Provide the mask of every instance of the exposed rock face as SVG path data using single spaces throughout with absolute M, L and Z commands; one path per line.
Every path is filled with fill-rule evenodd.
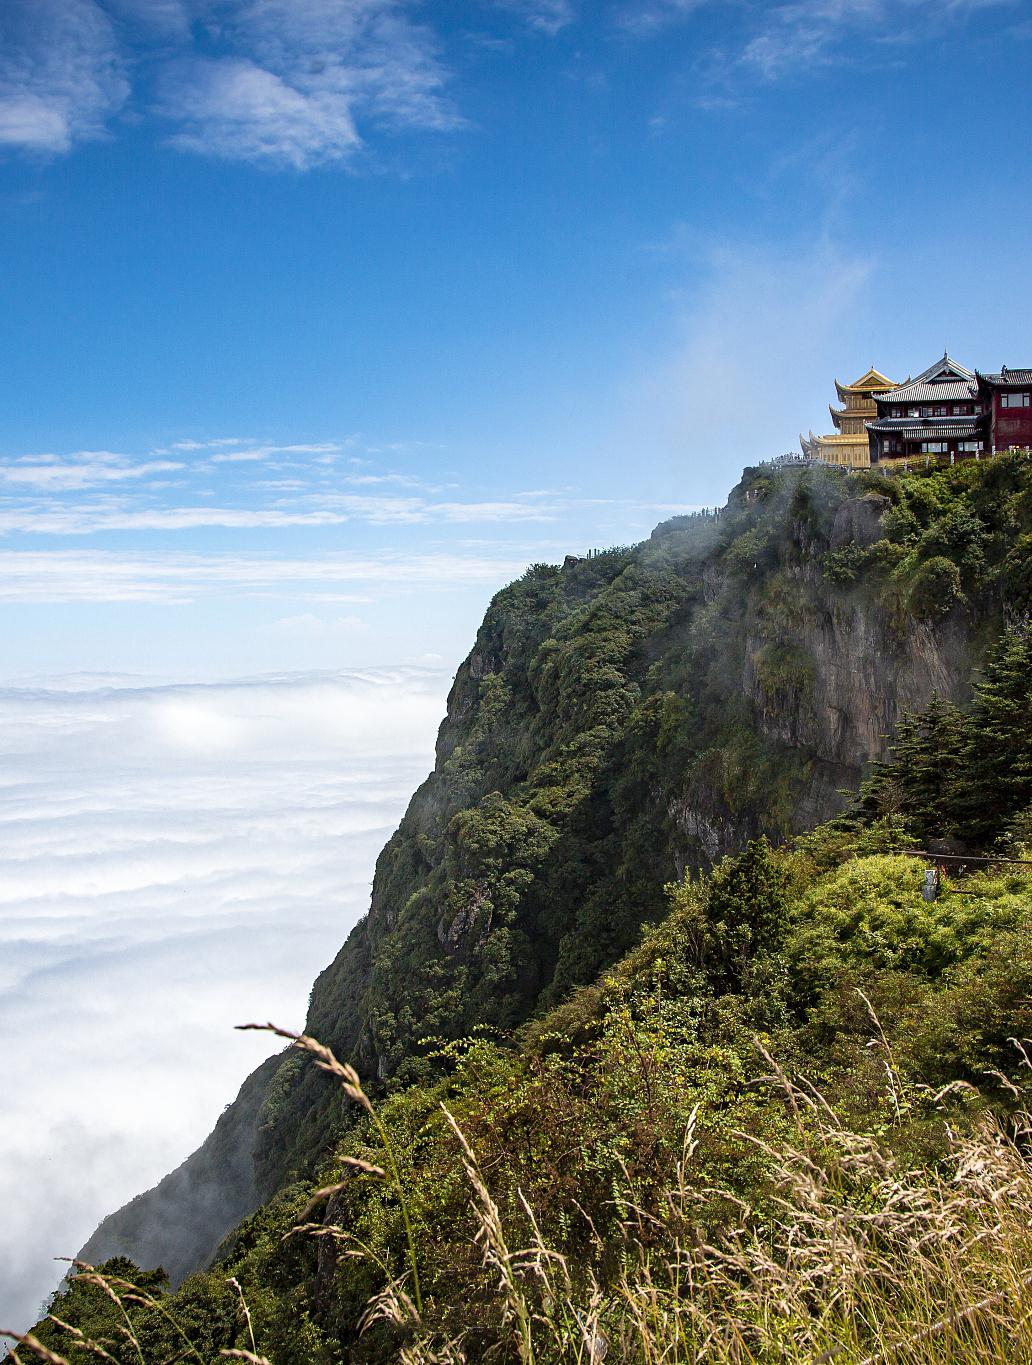
M 663 885 L 687 869 L 707 865 L 762 832 L 777 840 L 837 814 L 906 711 L 923 708 L 934 695 L 964 701 L 984 622 L 958 608 L 933 624 L 910 616 L 887 576 L 843 582 L 825 572 L 828 554 L 879 545 L 890 498 L 845 475 L 785 475 L 775 482 L 757 477 L 736 493 L 722 516 L 668 521 L 642 546 L 533 570 L 497 596 L 454 683 L 438 740 L 437 763 L 378 860 L 370 911 L 314 985 L 307 1030 L 383 1082 L 398 1083 L 420 1066 L 420 1038 L 461 1036 L 480 1023 L 510 1029 L 616 959 L 663 908 Z M 293 1053 L 256 1071 L 205 1146 L 154 1190 L 105 1221 L 86 1248 L 95 1258 L 118 1251 L 180 1273 L 204 1260 L 232 1224 L 318 1156 L 340 1118 L 322 1077 Z
M 902 712 L 923 709 L 934 695 L 961 699 L 967 689 L 972 663 L 969 628 L 958 614 L 935 626 L 909 618 L 901 626 L 893 624 L 886 611 L 861 601 L 848 605 L 827 598 L 812 616 L 785 632 L 792 645 L 813 669 L 792 697 L 766 689 L 756 666 L 768 641 L 750 634 L 745 645 L 748 662 L 741 684 L 754 705 L 758 728 L 766 737 L 791 746 L 810 748 L 816 758 L 857 774 L 883 751 L 886 736 L 892 733 Z M 812 570 L 807 574 L 811 599 L 820 602 L 822 585 Z
M 885 512 L 892 506 L 890 497 L 870 491 L 862 497 L 849 499 L 840 506 L 835 515 L 830 531 L 830 544 L 832 549 L 839 549 L 851 544 L 866 548 L 881 538 L 882 532 L 881 522 Z

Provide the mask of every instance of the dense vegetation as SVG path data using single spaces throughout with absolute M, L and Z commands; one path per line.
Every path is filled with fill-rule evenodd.
M 1022 1136 L 1030 1066 L 1020 1040 L 1032 1033 L 1032 866 L 1001 863 L 950 882 L 934 903 L 921 897 L 924 861 L 898 852 L 909 831 L 902 819 L 820 829 L 776 851 L 760 840 L 703 876 L 670 886 L 668 916 L 610 971 L 512 1039 L 484 1031 L 441 1049 L 442 1077 L 398 1092 L 374 1109 L 347 1066 L 329 1066 L 357 1118 L 312 1181 L 292 1184 L 237 1230 L 211 1271 L 191 1276 L 174 1295 L 124 1261 L 81 1273 L 36 1334 L 48 1348 L 75 1360 L 84 1352 L 66 1324 L 97 1340 L 120 1362 L 156 1361 L 237 1349 L 279 1362 L 541 1360 L 622 1360 L 812 1360 L 831 1350 L 839 1360 L 1027 1359 L 1032 1339 L 1023 1305 L 1032 1276 L 1032 1180 Z
M 459 671 L 438 745 L 438 763 L 378 861 L 371 911 L 314 988 L 307 1029 L 379 1080 L 420 1081 L 437 1065 L 421 1039 L 460 1038 L 484 1024 L 508 1030 L 592 980 L 664 914 L 664 885 L 683 868 L 700 869 L 762 834 L 776 842 L 835 814 L 907 707 L 918 711 L 939 688 L 947 701 L 966 701 L 972 668 L 1005 619 L 1018 619 L 1032 605 L 1032 463 L 1017 455 L 887 479 L 874 474 L 748 472 L 719 518 L 676 517 L 642 545 L 555 567 L 537 565 L 493 600 L 471 656 Z M 286 1063 L 266 1102 L 256 1150 L 261 1192 L 267 1196 L 306 1166 L 342 1113 L 329 1107 L 319 1078 L 295 1056 Z
M 675 518 L 643 545 L 556 567 L 536 566 L 496 598 L 452 692 L 435 768 L 378 861 L 371 913 L 314 987 L 307 1029 L 343 1059 L 294 1045 L 255 1091 L 257 1171 L 266 1203 L 229 1236 L 213 1269 L 192 1274 L 175 1293 L 120 1261 L 76 1278 L 37 1333 L 47 1348 L 75 1358 L 74 1327 L 121 1361 L 208 1360 L 228 1349 L 285 1362 L 516 1360 L 935 1360 L 1032 1356 L 1032 1329 L 1018 1304 L 1032 1282 L 1032 1186 L 1020 1118 L 1030 1069 L 1020 1042 L 1032 1032 L 1032 868 L 998 859 L 1032 857 L 1032 463 L 1014 456 L 901 476 L 748 472 L 720 518 Z M 922 898 L 924 861 L 907 850 L 926 847 L 999 861 L 961 864 L 937 901 Z M 837 788 L 858 785 L 887 728 L 898 736 L 849 808 Z

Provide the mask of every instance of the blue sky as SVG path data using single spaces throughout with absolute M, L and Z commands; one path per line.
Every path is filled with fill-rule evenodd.
M 722 501 L 744 464 L 793 448 L 800 430 L 825 430 L 833 382 L 876 366 L 901 379 L 949 350 L 969 366 L 1030 365 L 1031 0 L 506 0 L 0 0 L 0 732 L 3 962 L 17 1015 L 0 1058 L 0 1089 L 37 1122 L 7 1125 L 2 1317 L 27 1326 L 56 1275 L 51 1257 L 72 1254 L 98 1218 L 195 1147 L 256 1058 L 259 1039 L 229 1026 L 257 1016 L 300 1027 L 309 982 L 365 908 L 374 855 L 428 762 L 445 691 L 493 592 L 530 562 L 641 538 L 671 512 Z M 126 1011 L 134 1020 L 134 1049 L 121 1048 Z M 31 1069 L 42 1046 L 58 1071 Z M 212 1059 L 200 1086 L 193 1059 Z
M 968 365 L 1029 364 L 1032 7 L 1024 0 L 611 0 L 470 0 L 462 4 L 356 0 L 0 0 L 0 609 L 7 678 L 86 671 L 208 678 L 260 671 L 460 659 L 491 592 L 530 561 L 640 537 L 672 510 L 721 501 L 744 463 L 791 448 L 801 428 L 825 429 L 833 376 L 849 379 L 871 364 L 900 379 L 949 349 Z

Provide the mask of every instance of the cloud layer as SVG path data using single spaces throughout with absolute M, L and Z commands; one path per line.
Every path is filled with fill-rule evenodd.
M 0 1321 L 24 1327 L 61 1275 L 53 1257 L 74 1254 L 102 1216 L 173 1168 L 203 1138 L 243 1077 L 267 1051 L 264 1038 L 233 1033 L 233 1025 L 255 1016 L 302 1023 L 309 985 L 366 908 L 374 858 L 429 765 L 447 679 L 434 672 L 398 670 L 261 680 L 210 687 L 107 688 L 65 692 L 0 689 L 0 838 L 6 874 L 0 892 L 0 1036 L 11 1043 L 0 1056 L 5 1113 L 0 1139 Z

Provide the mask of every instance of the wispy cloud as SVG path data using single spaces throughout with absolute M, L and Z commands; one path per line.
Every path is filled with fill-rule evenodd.
M 47 153 L 67 152 L 76 142 L 101 136 L 130 96 L 129 72 L 141 76 L 138 105 L 148 107 L 173 126 L 167 140 L 177 148 L 206 155 L 304 170 L 327 162 L 350 163 L 372 132 L 445 131 L 463 123 L 447 91 L 449 78 L 433 28 L 414 19 L 406 0 L 188 0 L 4 0 L 0 7 L 0 145 Z M 541 0 L 542 15 L 562 0 Z
M 499 585 L 524 570 L 527 558 L 501 549 L 491 553 L 473 550 L 463 553 L 425 553 L 331 554 L 321 558 L 282 558 L 227 554 L 122 554 L 112 551 L 0 551 L 0 603 L 117 602 L 181 603 L 215 595 L 262 597 L 284 595 L 336 601 L 357 599 L 356 594 L 395 589 L 447 587 L 468 584 Z
M 821 241 L 787 251 L 722 245 L 708 250 L 708 275 L 685 319 L 681 343 L 639 382 L 630 410 L 630 424 L 682 466 L 694 467 L 702 486 L 711 467 L 723 484 L 730 457 L 739 465 L 794 449 L 800 426 L 826 412 L 827 357 L 837 355 L 843 368 L 859 371 L 870 363 L 868 293 L 874 262 Z
M 194 506 L 122 510 L 102 505 L 96 506 L 83 505 L 73 508 L 47 507 L 0 511 L 0 534 L 13 533 L 59 536 L 80 536 L 112 531 L 140 531 L 173 532 L 215 527 L 229 529 L 281 529 L 291 527 L 338 525 L 349 519 L 344 513 L 326 510 L 282 510 Z
M 621 6 L 617 12 L 617 21 L 620 27 L 631 33 L 646 37 L 679 22 L 708 4 L 711 0 L 648 0 L 647 3 L 632 3 Z
M 731 6 L 727 0 L 651 0 L 626 6 L 620 13 L 621 27 L 644 38 L 650 37 L 703 11 L 721 6 L 735 15 L 721 50 L 702 55 L 701 67 L 716 81 L 730 81 L 749 76 L 771 82 L 810 72 L 834 60 L 850 60 L 848 41 L 863 36 L 865 45 L 851 55 L 869 62 L 871 39 L 897 45 L 920 36 L 927 40 L 930 22 L 938 34 L 944 20 L 957 20 L 979 11 L 1014 8 L 1015 0 L 898 0 L 793 0 L 780 4 L 769 4 L 762 0 L 744 0 Z M 733 106 L 735 101 L 703 91 L 696 102 L 705 108 L 718 109 Z
M 363 145 L 362 125 L 380 129 L 440 131 L 456 127 L 461 121 L 447 95 L 448 74 L 441 61 L 432 29 L 414 22 L 398 0 L 353 0 L 344 6 L 337 0 L 244 0 L 227 10 L 218 31 L 214 55 L 185 52 L 161 74 L 158 111 L 178 126 L 168 141 L 181 149 L 225 158 L 263 162 L 302 170 L 327 162 L 348 162 Z
M 304 506 L 255 508 L 198 505 L 138 508 L 85 504 L 73 507 L 29 506 L 0 511 L 0 535 L 16 533 L 55 536 L 84 536 L 107 532 L 180 532 L 208 528 L 239 530 L 337 526 L 354 520 L 374 525 L 417 525 L 514 522 L 540 522 L 555 519 L 555 510 L 513 502 L 432 502 L 421 498 L 332 494 L 320 498 L 304 494 Z
M 191 452 L 237 446 L 249 443 L 244 438 L 236 437 L 227 437 L 201 441 L 194 439 L 184 439 L 171 443 L 167 448 L 163 448 L 154 452 L 163 454 L 169 451 L 178 451 Z
M 167 143 L 189 153 L 300 171 L 329 163 L 356 169 L 370 158 L 380 138 L 401 133 L 441 133 L 464 126 L 441 26 L 435 27 L 433 7 L 402 0 L 4 0 L 0 4 L 0 146 L 54 155 L 105 133 L 132 96 L 133 116 L 154 114 L 167 126 Z M 592 9 L 573 0 L 482 0 L 483 4 L 510 14 L 516 26 L 553 37 L 587 18 L 607 29 L 649 38 L 700 14 L 719 12 L 723 22 L 719 50 L 687 49 L 699 79 L 698 106 L 715 111 L 735 105 L 731 84 L 775 82 L 850 56 L 849 43 L 869 61 L 871 41 L 895 45 L 974 13 L 997 9 L 1013 23 L 1021 0 L 637 0 L 610 0 Z
M 577 16 L 576 7 L 572 0 L 494 0 L 495 6 L 513 13 L 520 18 L 531 28 L 543 33 L 553 36 L 575 21 Z
M 269 630 L 286 632 L 292 634 L 323 636 L 350 635 L 357 631 L 369 631 L 369 625 L 362 617 L 355 613 L 327 618 L 312 612 L 306 612 L 277 619 L 270 624 Z
M 210 460 L 213 465 L 264 461 L 276 455 L 295 455 L 334 456 L 340 453 L 342 446 L 335 442 L 282 445 L 262 445 L 246 447 L 242 449 L 220 450 L 210 456 Z M 213 445 L 225 443 L 209 443 Z
M 772 7 L 759 30 L 745 45 L 739 57 L 741 66 L 753 69 L 770 81 L 829 60 L 830 52 L 853 30 L 880 26 L 891 16 L 885 0 L 799 0 L 795 3 Z M 902 6 L 893 5 L 891 11 L 898 19 Z
M 43 455 L 36 457 L 22 457 L 12 462 L 0 462 L 0 484 L 52 492 L 79 491 L 106 484 L 135 480 L 144 480 L 155 475 L 181 470 L 182 462 L 166 460 L 147 460 L 136 462 L 126 456 L 104 451 L 86 451 L 67 456 Z
M 0 7 L 0 146 L 47 154 L 67 152 L 74 143 L 103 136 L 108 118 L 124 104 L 130 93 L 125 64 L 110 18 L 95 0 L 5 0 Z

